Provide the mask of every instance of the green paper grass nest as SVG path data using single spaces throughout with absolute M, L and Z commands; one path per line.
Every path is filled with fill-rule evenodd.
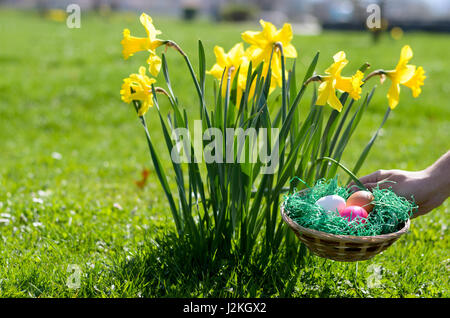
M 414 202 L 414 199 L 409 200 L 394 193 L 391 188 L 382 189 L 378 186 L 371 191 L 374 197 L 373 203 L 374 207 L 368 216 L 365 223 L 359 223 L 356 219 L 350 222 L 345 218 L 340 216 L 338 212 L 327 211 L 316 204 L 317 200 L 328 195 L 338 195 L 346 200 L 353 192 L 346 187 L 338 185 L 337 177 L 329 180 L 323 179 L 318 180 L 314 186 L 302 191 L 295 190 L 292 194 L 285 196 L 283 204 L 284 210 L 287 216 L 296 223 L 301 226 L 306 228 L 337 235 L 368 236 L 373 236 L 392 233 L 400 230 L 411 217 L 417 207 Z

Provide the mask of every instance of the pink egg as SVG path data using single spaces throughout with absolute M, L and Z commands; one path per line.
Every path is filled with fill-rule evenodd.
M 357 223 L 362 222 L 360 223 L 365 223 L 368 216 L 368 212 L 363 208 L 359 206 L 348 206 L 339 212 L 342 217 L 346 218 L 349 222 L 354 220 L 355 218 L 357 221 Z

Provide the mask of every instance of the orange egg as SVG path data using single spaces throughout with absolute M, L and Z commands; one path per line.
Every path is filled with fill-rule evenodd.
M 368 191 L 358 191 L 349 196 L 349 197 L 346 202 L 346 207 L 353 206 L 358 206 L 362 207 L 368 212 L 372 211 L 374 204 L 371 202 L 375 199 L 372 193 Z

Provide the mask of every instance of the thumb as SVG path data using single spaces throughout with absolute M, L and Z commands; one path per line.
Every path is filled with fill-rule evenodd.
M 388 170 L 378 170 L 368 175 L 364 176 L 359 179 L 361 183 L 365 185 L 371 183 L 376 183 L 381 181 L 387 178 L 391 175 L 391 172 Z

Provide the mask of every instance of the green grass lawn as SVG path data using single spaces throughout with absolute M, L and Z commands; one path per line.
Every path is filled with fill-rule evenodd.
M 126 61 L 122 59 L 120 42 L 123 28 L 130 28 L 133 35 L 144 35 L 136 14 L 122 14 L 105 17 L 83 14 L 81 29 L 68 29 L 65 24 L 43 19 L 33 12 L 0 11 L 0 297 L 7 297 L 196 297 L 200 296 L 273 297 L 449 297 L 449 278 L 448 201 L 428 215 L 413 220 L 410 232 L 382 254 L 369 261 L 349 264 L 329 261 L 310 255 L 300 263 L 295 263 L 290 271 L 281 270 L 282 265 L 272 261 L 264 272 L 225 264 L 217 273 L 188 273 L 183 263 L 185 251 L 172 236 L 174 226 L 164 194 L 151 165 L 143 132 L 132 107 L 120 101 L 119 91 L 123 78 L 136 71 L 146 58 L 145 54 L 138 54 Z M 404 169 L 417 170 L 425 168 L 450 148 L 450 109 L 448 99 L 450 95 L 450 64 L 447 51 L 450 44 L 449 34 L 407 33 L 398 42 L 386 36 L 374 46 L 368 33 L 352 32 L 326 32 L 317 36 L 295 36 L 293 42 L 298 51 L 297 72 L 302 77 L 317 50 L 322 53 L 316 70 L 321 73 L 332 61 L 333 54 L 344 49 L 350 62 L 346 69 L 350 74 L 366 61 L 374 68 L 395 68 L 402 45 L 409 44 L 415 53 L 411 64 L 423 65 L 427 76 L 422 95 L 415 100 L 408 89 L 402 89 L 400 104 L 391 115 L 359 175 L 363 175 L 379 169 Z M 258 30 L 258 25 L 219 25 L 201 21 L 189 23 L 154 17 L 154 22 L 166 38 L 176 40 L 190 56 L 195 68 L 198 38 L 204 42 L 208 69 L 214 63 L 213 46 L 220 45 L 227 49 L 240 40 L 240 32 L 249 29 Z M 388 87 L 388 82 L 379 88 L 344 156 L 343 163 L 352 166 L 381 120 L 387 106 L 386 94 Z M 175 52 L 168 50 L 167 55 L 174 88 L 181 104 L 191 110 L 194 118 L 197 107 L 196 95 L 183 62 Z M 151 109 L 147 116 L 151 133 L 164 157 L 165 147 L 157 118 Z M 73 264 L 81 270 L 80 288 L 72 289 L 67 286 Z M 151 169 L 148 185 L 142 190 L 137 188 L 135 182 L 144 168 Z M 374 274 L 372 264 L 380 269 L 381 287 L 369 288 L 367 283 Z M 169 104 L 161 101 L 161 107 L 168 110 Z M 154 255 L 158 245 L 163 254 Z M 211 92 L 212 79 L 208 79 L 207 85 Z

